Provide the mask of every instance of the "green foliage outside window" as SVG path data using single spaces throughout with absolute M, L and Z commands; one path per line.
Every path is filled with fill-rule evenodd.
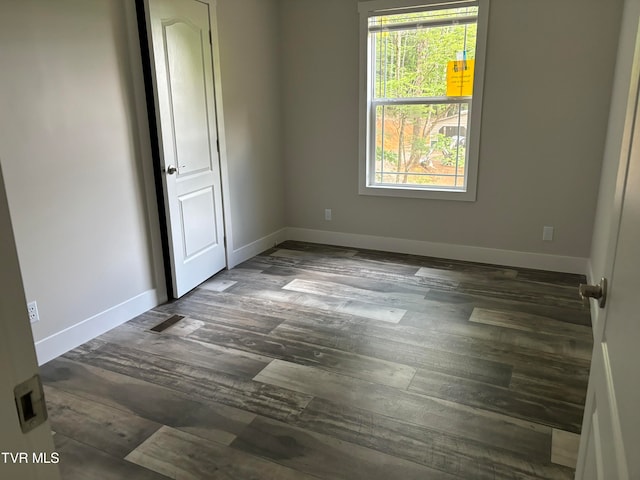
M 475 50 L 477 27 L 475 23 L 400 30 L 380 31 L 372 33 L 375 61 L 373 100 L 390 99 L 407 99 L 445 97 L 447 62 L 459 59 L 462 54 L 468 59 L 475 58 Z M 376 149 L 376 161 L 381 161 L 383 148 L 386 162 L 394 165 L 396 172 L 405 174 L 395 176 L 397 183 L 407 183 L 410 173 L 426 161 L 437 159 L 444 165 L 455 165 L 464 166 L 465 158 L 464 142 L 436 133 L 439 123 L 448 118 L 466 115 L 466 103 L 463 112 L 459 103 L 435 103 L 431 104 L 396 104 L 377 107 L 376 116 L 378 124 L 378 144 L 383 146 Z M 375 18 L 377 24 L 410 22 L 422 17 L 424 12 Z M 467 15 L 474 15 L 475 11 L 460 11 L 452 9 L 439 17 Z M 383 125 L 385 130 L 383 139 L 380 131 Z

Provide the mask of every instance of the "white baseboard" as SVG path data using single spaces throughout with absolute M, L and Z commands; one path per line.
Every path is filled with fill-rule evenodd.
M 584 258 L 505 250 L 471 246 L 440 243 L 389 237 L 384 237 L 290 227 L 286 229 L 286 239 L 358 248 L 362 248 L 443 258 L 507 266 L 571 273 L 586 274 L 587 270 L 588 259 Z
M 283 228 L 237 249 L 235 249 L 228 253 L 227 261 L 229 270 L 230 269 L 247 260 L 272 247 L 277 244 L 287 240 L 286 235 L 287 229 Z
M 162 298 L 156 290 L 152 289 L 93 316 L 39 341 L 35 342 L 38 364 L 41 365 L 114 328 L 149 310 L 166 301 L 166 297 Z

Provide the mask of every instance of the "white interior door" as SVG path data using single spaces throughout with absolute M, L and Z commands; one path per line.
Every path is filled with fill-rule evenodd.
M 173 294 L 178 298 L 226 266 L 223 213 L 217 134 L 209 5 L 196 0 L 148 0 L 147 9 L 150 39 L 160 146 L 163 168 L 163 181 L 172 270 Z
M 626 174 L 621 191 L 622 207 L 619 225 L 615 228 L 610 241 L 615 248 L 607 266 L 610 277 L 607 301 L 594 329 L 594 347 L 576 476 L 577 480 L 640 480 L 640 354 L 640 297 L 637 290 L 640 267 L 640 117 L 637 103 L 638 71 L 638 60 L 640 53 L 636 46 L 636 65 L 634 69 L 634 93 L 631 97 L 629 107 L 632 113 L 627 124 L 631 132 L 627 145 L 623 145 L 622 152 L 626 156 L 621 165 Z
M 21 277 L 2 173 L 0 167 L 0 250 L 2 257 L 2 265 L 0 269 L 0 346 L 0 452 L 4 452 L 0 457 L 0 479 L 47 480 L 59 480 L 58 464 L 54 463 L 54 448 L 49 421 L 45 421 L 27 433 L 22 432 L 15 402 L 14 387 L 38 373 L 38 368 L 32 334 L 29 324 L 24 291 Z M 50 463 L 35 463 L 33 453 L 45 453 Z M 20 452 L 26 453 L 28 462 L 20 461 L 18 456 Z M 60 463 L 65 459 L 58 457 Z M 44 420 L 44 414 L 39 419 Z

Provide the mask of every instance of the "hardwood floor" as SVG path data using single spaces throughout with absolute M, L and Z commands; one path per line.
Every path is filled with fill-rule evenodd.
M 585 398 L 592 345 L 589 312 L 576 296 L 580 276 L 293 242 L 287 242 L 229 271 L 222 272 L 179 300 L 163 305 L 44 365 L 41 371 L 64 479 L 340 479 L 351 480 L 426 479 L 572 479 Z

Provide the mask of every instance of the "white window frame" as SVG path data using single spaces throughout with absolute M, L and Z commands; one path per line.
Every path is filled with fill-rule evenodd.
M 466 151 L 467 157 L 465 165 L 465 187 L 449 187 L 433 186 L 374 184 L 373 179 L 374 162 L 375 158 L 372 134 L 372 102 L 371 75 L 372 69 L 369 61 L 371 57 L 371 46 L 368 23 L 371 16 L 398 13 L 405 11 L 419 11 L 421 7 L 450 4 L 449 8 L 455 8 L 457 4 L 464 3 L 459 0 L 360 0 L 358 7 L 360 18 L 360 26 L 359 127 L 359 194 L 366 195 L 468 201 L 476 201 L 483 91 L 489 11 L 489 0 L 477 0 L 473 3 L 478 6 L 476 49 L 474 82 L 469 121 L 470 135 L 468 139 Z

